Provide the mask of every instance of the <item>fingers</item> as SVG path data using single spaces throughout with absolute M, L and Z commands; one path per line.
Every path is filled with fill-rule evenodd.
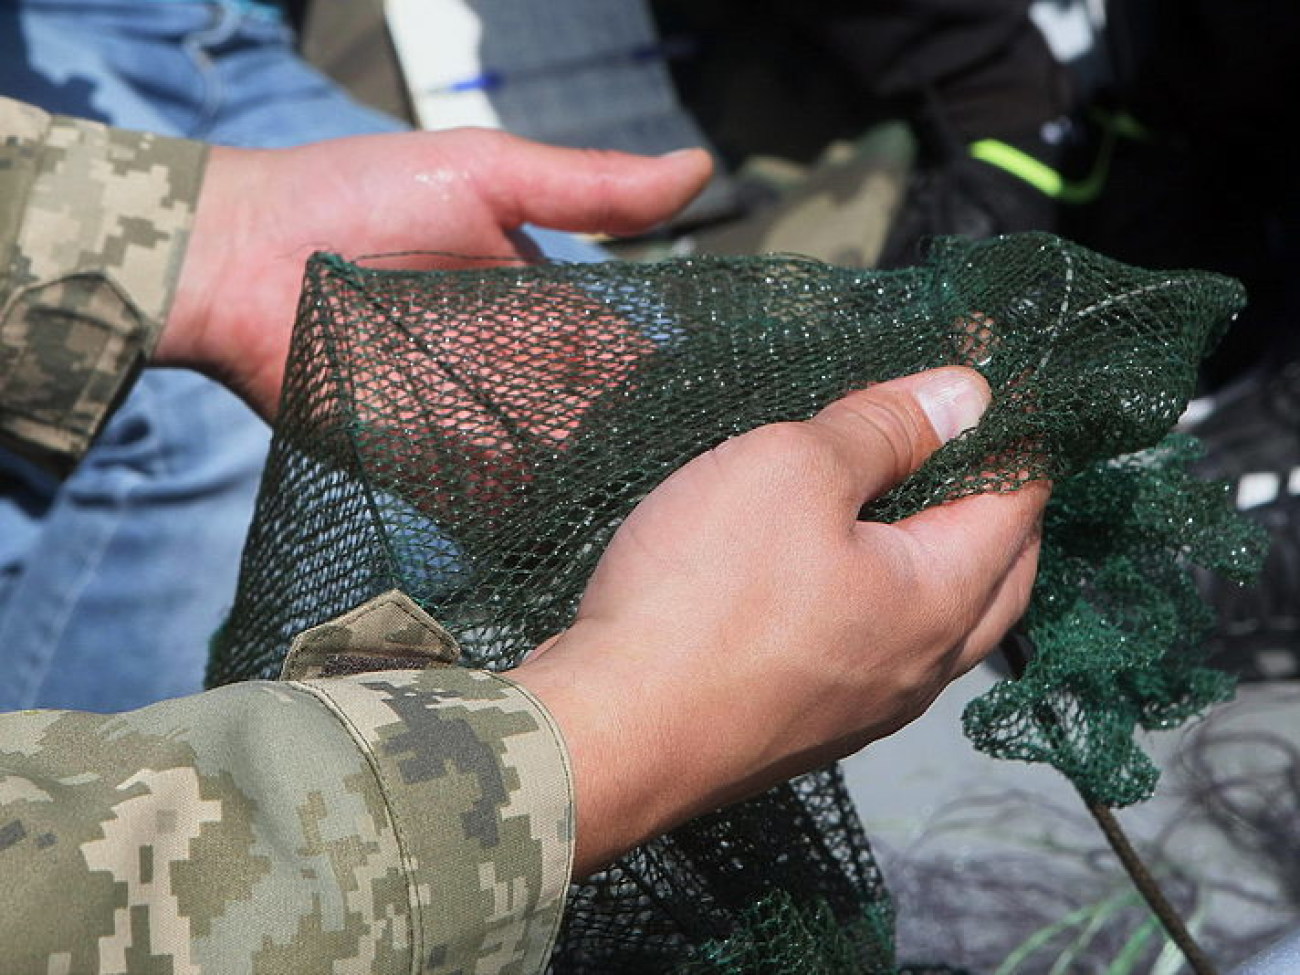
M 1028 605 L 1036 573 L 1040 547 L 1036 534 L 1020 552 L 1006 574 L 997 585 L 982 616 L 959 647 L 956 661 L 954 677 L 964 674 L 976 666 L 996 648 L 1004 636 L 1022 617 Z
M 470 173 L 484 199 L 489 200 L 498 216 L 511 225 L 530 223 L 562 230 L 627 234 L 643 231 L 669 218 L 701 191 L 711 175 L 712 163 L 708 154 L 700 149 L 683 150 L 660 157 L 646 157 L 610 151 L 562 149 L 499 133 L 474 132 L 471 136 L 490 140 L 480 158 L 487 162 Z
M 920 617 L 916 623 L 945 635 L 939 643 L 953 648 L 945 662 L 951 677 L 970 668 L 983 658 L 1026 609 L 1037 565 L 1039 520 L 1050 490 L 1046 483 L 1031 484 L 1013 493 L 975 496 L 927 510 L 893 525 L 862 523 L 855 519 L 862 503 L 883 493 L 918 468 L 938 446 L 976 424 L 992 398 L 984 379 L 969 368 L 949 367 L 908 376 L 850 394 L 827 407 L 807 425 L 831 440 L 830 454 L 837 476 L 823 483 L 837 494 L 833 516 L 850 521 L 864 565 L 887 564 Z
M 860 530 L 867 544 L 872 544 L 873 533 L 890 532 L 895 542 L 904 539 L 907 563 L 923 571 L 922 582 L 960 646 L 958 672 L 963 672 L 980 661 L 1026 609 L 1037 565 L 1041 515 L 1050 492 L 1047 482 L 1035 482 L 1011 493 L 978 495 L 930 508 L 891 526 L 863 524 Z
M 976 495 L 929 508 L 890 527 L 905 533 L 936 573 L 936 580 L 959 585 L 964 572 L 991 569 L 1004 573 L 1026 545 L 1037 537 L 1039 520 L 1050 493 L 1048 482 L 1033 482 L 1015 491 Z M 960 559 L 955 557 L 951 541 L 959 537 L 963 542 Z
M 976 371 L 961 367 L 946 367 L 892 380 L 847 395 L 821 411 L 810 423 L 835 441 L 836 460 L 844 469 L 848 478 L 842 503 L 855 511 L 865 502 L 882 494 L 918 468 L 938 446 L 976 424 L 992 398 L 986 382 Z

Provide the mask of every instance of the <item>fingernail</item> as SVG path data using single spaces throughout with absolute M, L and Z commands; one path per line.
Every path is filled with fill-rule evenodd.
M 987 388 L 974 374 L 965 371 L 943 370 L 928 376 L 916 392 L 916 398 L 941 441 L 945 443 L 978 424 L 989 403 Z

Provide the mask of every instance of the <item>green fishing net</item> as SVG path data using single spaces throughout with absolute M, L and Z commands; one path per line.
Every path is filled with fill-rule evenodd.
M 1120 806 L 1150 794 L 1156 771 L 1133 742 L 1134 729 L 1169 727 L 1230 693 L 1226 679 L 1202 667 L 1198 648 L 1207 619 L 1188 577 L 1191 562 L 1243 578 L 1260 555 L 1260 540 L 1229 510 L 1223 491 L 1187 474 L 1195 448 L 1169 433 L 1193 391 L 1199 361 L 1241 305 L 1241 288 L 1216 274 L 1148 272 L 1121 265 L 1046 234 L 1025 234 L 983 241 L 938 240 L 921 267 L 869 273 L 792 257 L 682 259 L 658 264 L 486 266 L 456 271 L 387 271 L 319 254 L 310 263 L 274 442 L 232 614 L 214 643 L 210 682 L 275 676 L 292 637 L 394 587 L 411 596 L 458 637 L 467 664 L 504 670 L 570 621 L 587 578 L 620 519 L 674 469 L 722 439 L 771 421 L 806 418 L 846 390 L 942 364 L 970 364 L 988 377 L 995 399 L 980 425 L 942 447 L 918 473 L 864 510 L 864 517 L 889 521 L 974 492 L 1014 490 L 1033 477 L 1054 480 L 1038 584 L 1022 630 L 1036 647 L 1022 680 L 1003 683 L 967 710 L 966 729 L 976 746 L 995 755 L 1052 763 L 1093 800 Z M 888 896 L 837 768 L 830 767 L 672 831 L 574 888 L 552 969 L 567 972 L 896 972 Z

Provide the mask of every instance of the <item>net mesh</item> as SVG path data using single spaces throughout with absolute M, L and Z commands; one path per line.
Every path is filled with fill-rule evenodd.
M 1226 680 L 1200 666 L 1197 647 L 1205 617 L 1188 579 L 1188 561 L 1242 576 L 1259 557 L 1260 542 L 1226 505 L 1224 492 L 1187 475 L 1194 448 L 1168 434 L 1193 391 L 1199 361 L 1243 302 L 1239 285 L 1216 274 L 1135 270 L 1048 235 L 1029 233 L 984 241 L 938 240 L 920 267 L 869 273 L 792 257 L 676 260 L 659 264 L 532 265 L 421 272 L 369 269 L 323 254 L 310 261 L 276 432 L 233 612 L 214 642 L 209 682 L 275 676 L 292 637 L 394 587 L 405 591 L 459 638 L 467 664 L 504 670 L 570 621 L 587 578 L 614 529 L 640 498 L 684 462 L 725 438 L 767 422 L 806 418 L 846 390 L 943 364 L 970 364 L 987 377 L 995 397 L 980 426 L 941 447 L 921 470 L 862 512 L 887 522 L 974 492 L 1014 490 L 1033 477 L 1054 479 L 1039 580 L 1025 627 L 1038 648 L 1022 681 L 1001 684 L 967 711 L 967 734 L 992 754 L 1053 763 L 1096 800 L 1124 805 L 1150 793 L 1155 771 L 1132 741 L 1135 727 L 1167 727 L 1227 694 Z M 575 888 L 552 968 L 572 972 L 812 972 L 896 972 L 888 896 L 838 772 L 832 767 L 675 830 Z

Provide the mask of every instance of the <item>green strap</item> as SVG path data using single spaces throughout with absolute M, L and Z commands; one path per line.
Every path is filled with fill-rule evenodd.
M 1082 181 L 1069 181 L 1053 168 L 1014 146 L 997 139 L 982 139 L 970 144 L 969 151 L 971 157 L 996 167 L 1028 183 L 1050 198 L 1069 204 L 1082 204 L 1094 201 L 1100 194 L 1108 179 L 1110 165 L 1117 137 L 1140 139 L 1147 136 L 1145 128 L 1128 113 L 1117 113 L 1101 119 L 1104 135 L 1096 160 L 1090 173 Z

